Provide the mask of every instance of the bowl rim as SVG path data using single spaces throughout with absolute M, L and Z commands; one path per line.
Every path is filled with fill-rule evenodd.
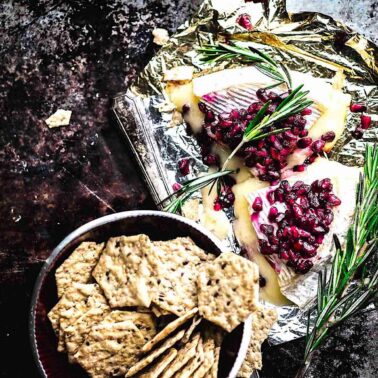
M 90 221 L 79 227 L 70 233 L 54 248 L 49 256 L 45 261 L 39 273 L 32 292 L 29 319 L 29 339 L 31 346 L 33 357 L 40 375 L 46 378 L 48 377 L 40 359 L 35 332 L 36 332 L 36 307 L 43 281 L 46 275 L 47 271 L 51 264 L 67 245 L 82 235 L 98 227 L 106 224 L 116 222 L 128 218 L 136 218 L 140 216 L 162 217 L 170 218 L 194 228 L 207 237 L 216 245 L 221 252 L 225 252 L 227 249 L 218 238 L 201 225 L 192 220 L 179 215 L 155 210 L 132 210 L 128 211 L 119 212 L 103 216 Z M 241 341 L 237 357 L 231 370 L 228 378 L 232 378 L 237 376 L 231 373 L 238 372 L 246 356 L 248 346 L 251 335 L 252 316 L 249 316 L 244 323 Z

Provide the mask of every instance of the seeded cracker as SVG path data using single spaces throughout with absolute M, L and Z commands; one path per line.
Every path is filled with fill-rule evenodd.
M 204 352 L 204 358 L 203 363 L 199 366 L 197 370 L 195 370 L 192 376 L 194 378 L 202 378 L 207 374 L 214 363 L 215 354 L 215 344 L 213 339 L 207 339 L 204 344 L 203 346 Z
M 157 267 L 154 278 L 156 283 L 156 290 L 152 300 L 156 304 L 163 309 L 179 316 L 183 315 L 195 307 L 197 307 L 198 302 L 197 295 L 197 279 L 199 268 L 206 261 L 214 259 L 214 256 L 207 254 L 201 249 L 195 245 L 193 241 L 189 238 L 178 238 L 170 241 L 154 242 L 155 251 L 161 263 Z
M 173 348 L 171 348 L 168 352 L 161 357 L 157 363 L 152 366 L 144 373 L 139 376 L 139 378 L 158 378 L 161 374 L 169 365 L 174 359 L 177 355 L 177 350 Z
M 142 370 L 151 363 L 168 349 L 172 347 L 178 341 L 183 337 L 185 331 L 181 330 L 176 334 L 165 340 L 163 344 L 149 354 L 144 357 L 140 360 L 129 370 L 125 376 L 126 377 L 132 376 Z
M 277 312 L 273 309 L 267 309 L 261 308 L 253 314 L 252 331 L 252 335 L 246 357 L 240 370 L 237 376 L 239 378 L 249 378 L 254 370 L 263 368 L 262 367 L 261 343 L 267 338 L 272 325 L 276 322 L 277 318 Z
M 157 260 L 152 257 L 153 254 L 152 245 L 149 239 L 146 235 L 138 235 L 128 237 L 122 236 L 109 239 L 96 267 L 93 272 L 93 276 L 101 287 L 112 308 L 117 307 L 142 306 L 149 307 L 151 302 L 150 291 L 150 282 L 151 272 L 154 270 Z
M 173 377 L 175 373 L 181 370 L 188 362 L 190 360 L 195 357 L 197 349 L 198 344 L 200 339 L 200 334 L 196 333 L 192 340 L 180 348 L 176 357 L 173 362 L 167 370 L 162 374 L 161 378 L 169 378 Z
M 87 337 L 84 343 L 75 355 L 75 360 L 88 372 L 91 377 L 98 378 L 103 378 L 111 376 L 119 376 L 124 375 L 128 368 L 134 364 L 137 360 L 140 349 L 144 342 L 144 337 L 135 324 L 131 320 L 113 323 L 104 321 L 94 326 Z
M 94 242 L 82 242 L 56 271 L 55 275 L 57 287 L 58 295 L 59 298 L 63 296 L 64 292 L 74 283 L 89 283 L 92 277 L 91 273 L 96 264 L 105 244 L 98 244 Z
M 258 272 L 258 268 L 256 264 L 231 252 L 225 252 L 214 260 L 211 264 L 207 264 L 200 270 L 198 281 L 199 290 L 198 294 L 199 308 L 200 314 L 206 319 L 230 332 L 238 325 L 244 321 L 256 308 L 258 301 L 258 293 L 259 289 L 258 280 L 259 276 Z
M 176 372 L 176 373 L 173 378 L 190 378 L 194 375 L 193 374 L 202 363 L 204 360 L 204 352 L 203 345 L 201 337 L 200 339 L 197 346 L 196 355 L 183 367 L 181 371 Z
M 48 316 L 53 325 L 54 329 L 58 323 L 59 325 L 59 330 L 58 334 L 59 336 L 58 351 L 65 351 L 65 344 L 64 340 L 65 336 L 65 329 L 84 314 L 91 308 L 98 307 L 106 308 L 107 306 L 106 301 L 102 294 L 100 289 L 97 284 L 85 284 L 75 283 L 66 292 L 60 300 L 49 313 Z
M 197 326 L 201 323 L 202 319 L 200 316 L 195 316 L 192 321 L 191 325 L 189 327 L 186 331 L 184 336 L 182 340 L 182 343 L 186 343 L 190 340 L 191 336 L 195 330 Z
M 98 302 L 98 306 L 91 308 L 74 322 L 73 324 L 67 326 L 64 331 L 62 330 L 64 334 L 65 341 L 66 347 L 68 354 L 69 360 L 72 364 L 74 361 L 74 355 L 78 350 L 83 343 L 86 337 L 89 333 L 92 327 L 102 321 L 103 319 L 110 310 L 109 306 L 106 304 L 104 305 Z
M 164 339 L 191 318 L 198 312 L 198 308 L 195 308 L 190 311 L 184 315 L 176 319 L 170 323 L 151 340 L 146 344 L 143 347 L 141 351 L 145 353 L 149 351 L 158 343 Z

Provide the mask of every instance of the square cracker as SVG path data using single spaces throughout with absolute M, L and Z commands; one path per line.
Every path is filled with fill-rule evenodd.
M 193 241 L 189 238 L 178 238 L 168 241 L 158 241 L 153 243 L 157 255 L 161 263 L 158 267 L 154 276 L 156 290 L 153 296 L 152 301 L 158 305 L 162 309 L 180 316 L 197 306 L 198 302 L 197 297 L 197 279 L 199 267 L 205 262 L 215 258 L 213 255 L 207 254 L 201 249 L 195 245 Z
M 231 252 L 225 252 L 210 263 L 205 265 L 200 271 L 198 279 L 199 293 L 198 291 L 199 312 L 204 318 L 230 332 L 250 315 L 257 308 L 259 287 L 258 281 L 259 277 L 258 268 L 256 264 Z
M 270 330 L 272 326 L 277 320 L 277 314 L 276 310 L 272 309 L 267 309 L 261 308 L 253 314 L 252 331 L 252 335 L 248 349 L 246 357 L 238 373 L 237 378 L 249 378 L 255 369 L 261 369 L 262 365 L 261 346 L 263 342 L 268 336 Z
M 154 271 L 157 260 L 152 257 L 153 252 L 152 245 L 149 238 L 144 234 L 127 237 L 123 236 L 110 238 L 96 266 L 93 271 L 93 276 L 103 290 L 105 295 L 108 300 L 111 307 L 145 306 L 149 308 L 151 301 L 150 293 L 151 273 Z
M 91 377 L 98 378 L 103 378 L 111 376 L 123 376 L 129 367 L 137 361 L 140 350 L 144 342 L 143 334 L 131 320 L 119 322 L 113 322 L 105 319 L 92 328 L 85 341 L 74 356 L 75 360 L 88 372 Z
M 182 330 L 165 340 L 164 343 L 147 355 L 145 356 L 127 371 L 125 377 L 129 377 L 134 375 L 145 368 L 150 364 L 162 354 L 176 344 L 183 336 L 186 331 Z
M 182 316 L 176 319 L 170 323 L 165 327 L 152 339 L 146 344 L 142 347 L 142 352 L 145 353 L 149 351 L 154 348 L 154 346 L 164 339 L 182 325 L 190 319 L 198 312 L 198 308 L 194 308 Z
M 173 377 L 175 373 L 181 370 L 188 362 L 190 360 L 196 356 L 197 350 L 197 346 L 199 342 L 200 338 L 200 334 L 196 333 L 190 341 L 182 346 L 178 351 L 178 353 L 176 357 L 173 361 L 169 368 L 164 371 L 160 378 L 169 378 Z
M 55 275 L 58 294 L 58 297 L 61 298 L 66 290 L 74 283 L 89 283 L 92 277 L 91 273 L 96 264 L 103 249 L 104 245 L 103 243 L 99 244 L 92 242 L 82 242 L 60 266 L 56 271 Z
M 59 341 L 58 346 L 58 351 L 65 351 L 65 329 L 72 324 L 83 315 L 91 308 L 97 308 L 101 309 L 105 312 L 109 309 L 106 300 L 97 284 L 88 284 L 74 283 L 65 293 L 64 295 L 48 314 L 50 320 L 54 329 L 58 330 Z
M 158 362 L 153 365 L 144 373 L 139 376 L 139 378 L 158 378 L 165 369 L 168 368 L 169 364 L 173 361 L 177 354 L 177 350 L 175 348 L 171 348 L 168 352 L 161 357 Z

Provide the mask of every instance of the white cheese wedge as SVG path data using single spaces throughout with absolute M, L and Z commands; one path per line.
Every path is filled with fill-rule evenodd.
M 322 244 L 318 249 L 317 254 L 313 259 L 314 266 L 313 270 L 306 274 L 302 275 L 297 275 L 292 269 L 287 267 L 278 257 L 277 255 L 267 256 L 273 265 L 278 274 L 278 280 L 282 293 L 301 308 L 306 308 L 316 295 L 317 286 L 316 281 L 317 274 L 314 275 L 324 264 L 332 260 L 335 251 L 333 247 L 332 235 L 335 234 L 339 236 L 341 242 L 343 243 L 354 212 L 356 199 L 356 188 L 359 177 L 359 169 L 354 167 L 348 167 L 334 161 L 330 161 L 323 158 L 318 158 L 313 164 L 308 167 L 307 171 L 288 178 L 289 183 L 292 184 L 299 180 L 309 184 L 316 180 L 320 180 L 327 177 L 331 179 L 333 186 L 333 192 L 340 198 L 342 202 L 340 206 L 334 208 L 334 219 L 330 228 L 330 232 L 326 235 Z M 265 238 L 258 226 L 264 223 L 270 223 L 268 220 L 268 213 L 270 206 L 266 198 L 266 194 L 273 188 L 270 187 L 252 192 L 247 195 L 250 206 L 258 195 L 263 201 L 263 210 L 259 214 L 259 219 L 252 222 L 256 233 L 259 238 Z M 258 248 L 256 239 L 256 248 Z
M 233 190 L 235 197 L 234 209 L 235 219 L 233 223 L 233 229 L 239 244 L 247 251 L 249 258 L 259 266 L 259 272 L 262 278 L 265 279 L 265 286 L 260 288 L 260 298 L 273 304 L 278 305 L 285 305 L 290 303 L 282 294 L 280 290 L 276 273 L 267 260 L 258 252 L 257 245 L 257 237 L 250 220 L 249 205 L 247 199 L 247 194 L 251 192 L 268 186 L 268 184 L 259 180 L 254 178 L 250 178 L 242 183 L 238 184 L 233 187 Z

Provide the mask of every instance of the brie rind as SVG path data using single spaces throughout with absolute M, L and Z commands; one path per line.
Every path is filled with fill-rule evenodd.
M 342 201 L 341 205 L 333 209 L 334 215 L 334 219 L 331 225 L 329 233 L 326 235 L 322 244 L 318 249 L 317 254 L 312 260 L 314 264 L 314 268 L 306 274 L 302 275 L 297 275 L 294 270 L 288 267 L 279 259 L 277 255 L 267 256 L 277 272 L 279 284 L 282 292 L 287 298 L 302 308 L 306 307 L 316 295 L 317 285 L 317 275 L 315 272 L 322 268 L 325 264 L 331 261 L 335 251 L 333 245 L 333 233 L 338 236 L 342 244 L 344 243 L 346 234 L 351 222 L 355 207 L 356 199 L 356 188 L 359 177 L 359 169 L 355 167 L 348 167 L 334 161 L 330 161 L 324 158 L 318 158 L 316 162 L 309 166 L 306 171 L 288 179 L 289 183 L 292 184 L 300 179 L 309 185 L 316 180 L 320 180 L 327 177 L 331 179 L 333 186 L 333 191 Z M 259 226 L 264 223 L 270 223 L 268 220 L 268 211 L 271 206 L 266 198 L 266 193 L 275 188 L 269 187 L 248 194 L 247 198 L 250 206 L 256 197 L 260 196 L 263 202 L 263 209 L 259 214 L 257 222 L 256 218 L 252 223 L 258 237 L 265 239 L 265 237 L 261 232 Z M 276 203 L 275 206 L 280 206 L 284 207 L 285 205 Z

